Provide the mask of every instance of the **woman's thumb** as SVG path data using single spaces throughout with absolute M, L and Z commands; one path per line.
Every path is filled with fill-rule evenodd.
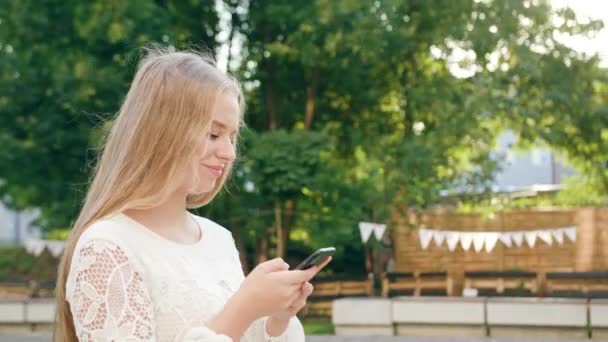
M 270 260 L 260 264 L 260 267 L 267 272 L 282 271 L 288 270 L 289 269 L 289 265 L 281 258 L 277 258 Z

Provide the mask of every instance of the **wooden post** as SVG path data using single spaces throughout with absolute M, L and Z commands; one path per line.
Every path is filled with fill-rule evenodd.
M 593 259 L 595 252 L 596 233 L 595 224 L 595 208 L 583 208 L 578 210 L 576 219 L 577 223 L 575 271 L 593 271 Z

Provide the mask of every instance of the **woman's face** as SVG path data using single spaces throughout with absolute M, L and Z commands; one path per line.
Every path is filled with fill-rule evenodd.
M 202 138 L 197 147 L 192 170 L 196 170 L 197 175 L 190 175 L 187 179 L 185 186 L 187 194 L 199 194 L 212 191 L 217 181 L 226 170 L 226 166 L 234 160 L 236 156 L 235 151 L 235 139 L 238 132 L 240 112 L 237 97 L 228 92 L 224 92 L 219 97 L 214 109 L 213 108 L 210 130 L 208 134 Z

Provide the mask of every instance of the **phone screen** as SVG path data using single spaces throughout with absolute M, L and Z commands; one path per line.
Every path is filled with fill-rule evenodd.
M 300 270 L 304 270 L 316 265 L 320 264 L 335 253 L 335 247 L 324 247 L 326 248 L 321 248 L 317 250 L 309 256 L 297 266 L 296 265 L 295 269 Z

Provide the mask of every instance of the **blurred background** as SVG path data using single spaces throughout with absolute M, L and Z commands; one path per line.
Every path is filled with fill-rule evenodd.
M 213 53 L 221 68 L 237 76 L 246 91 L 247 109 L 236 168 L 223 193 L 212 204 L 196 211 L 232 230 L 246 272 L 261 261 L 281 255 L 293 266 L 316 248 L 335 245 L 337 253 L 323 276 L 329 287 L 354 283 L 353 294 L 391 297 L 392 289 L 409 295 L 432 294 L 460 296 L 468 289 L 479 295 L 485 290 L 472 283 L 476 276 L 489 280 L 488 293 L 505 294 L 505 273 L 520 272 L 511 290 L 522 295 L 541 296 L 551 289 L 549 272 L 602 274 L 590 281 L 608 294 L 608 132 L 608 3 L 604 1 L 521 0 L 313 0 L 309 1 L 195 0 L 88 0 L 3 0 L 0 9 L 0 279 L 5 298 L 51 296 L 61 243 L 77 215 L 101 141 L 128 88 L 143 46 L 153 43 Z M 332 315 L 328 300 L 350 295 L 333 288 L 319 300 L 318 317 Z M 588 297 L 588 278 L 574 281 L 566 292 Z M 421 284 L 423 273 L 438 281 L 426 289 Z M 332 333 L 325 317 L 319 331 Z M 527 287 L 529 277 L 536 285 Z

